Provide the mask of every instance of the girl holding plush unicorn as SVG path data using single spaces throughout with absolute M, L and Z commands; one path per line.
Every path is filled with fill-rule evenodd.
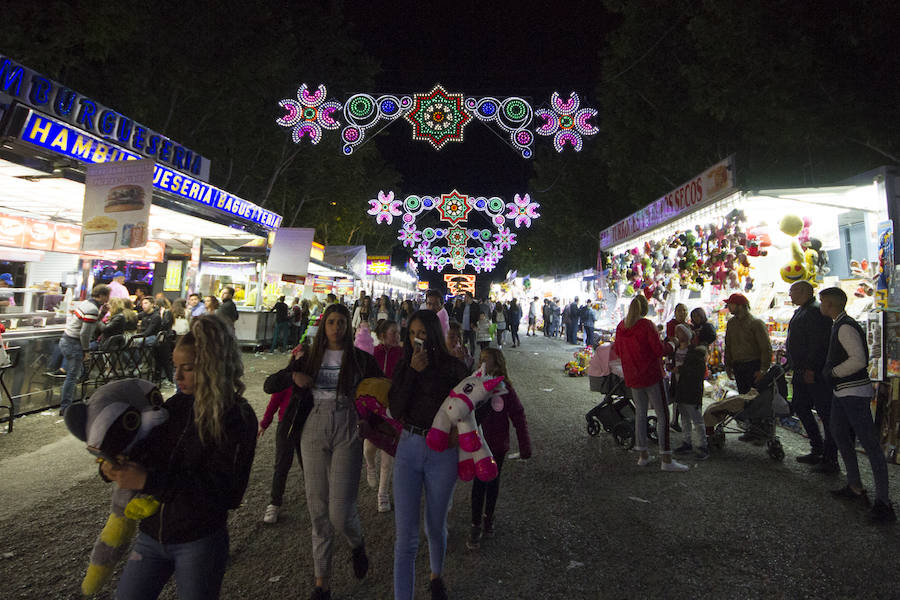
M 395 511 L 394 594 L 396 600 L 412 600 L 414 596 L 415 562 L 418 548 L 420 503 L 423 491 L 425 495 L 425 529 L 428 540 L 431 571 L 429 586 L 432 599 L 446 599 L 447 594 L 443 579 L 443 564 L 447 543 L 447 517 L 458 474 L 458 450 L 455 439 L 450 439 L 449 448 L 443 451 L 432 450 L 426 443 L 426 437 L 438 412 L 449 392 L 468 375 L 466 366 L 447 351 L 439 319 L 431 310 L 419 310 L 410 317 L 408 333 L 403 342 L 404 348 L 403 356 L 395 367 L 390 395 L 390 409 L 394 418 L 403 422 L 404 426 L 394 459 L 393 484 Z
M 509 424 L 511 420 L 516 430 L 520 458 L 527 459 L 531 457 L 531 444 L 524 409 L 509 379 L 504 355 L 499 349 L 488 348 L 481 351 L 480 361 L 484 375 L 503 376 L 506 392 L 501 396 L 503 407 L 497 412 L 495 403 L 491 402 L 486 403 L 476 410 L 476 418 L 482 429 L 483 436 L 494 457 L 497 465 L 497 475 L 493 480 L 485 482 L 476 477 L 473 481 L 472 495 L 472 529 L 466 546 L 473 550 L 479 547 L 482 534 L 490 536 L 493 532 L 494 513 L 499 493 L 500 472 L 506 453 L 510 447 Z

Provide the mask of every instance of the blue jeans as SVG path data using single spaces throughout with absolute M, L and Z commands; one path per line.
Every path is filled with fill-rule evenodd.
M 228 559 L 229 543 L 227 529 L 223 528 L 212 534 L 192 542 L 172 544 L 161 544 L 143 532 L 139 533 L 125 566 L 116 591 L 116 598 L 120 600 L 152 600 L 157 598 L 164 585 L 174 573 L 176 583 L 177 597 L 181 600 L 212 600 L 218 598 Z
M 78 379 L 80 378 L 82 371 L 84 355 L 80 340 L 75 339 L 64 335 L 60 340 L 58 346 L 63 358 L 66 371 L 66 376 L 61 391 L 61 410 L 65 411 L 74 400 L 74 394 Z
M 847 475 L 847 483 L 862 488 L 857 457 L 852 437 L 854 432 L 862 446 L 870 463 L 876 488 L 876 499 L 885 503 L 889 503 L 887 466 L 883 450 L 878 441 L 870 408 L 870 397 L 847 396 L 843 397 L 833 396 L 830 417 L 830 423 L 832 435 L 843 459 Z
M 288 344 L 291 325 L 289 321 L 277 322 L 274 325 L 274 331 L 271 349 L 272 353 L 278 348 L 286 348 Z
M 431 572 L 441 576 L 447 543 L 447 518 L 458 471 L 458 449 L 452 448 L 439 453 L 427 447 L 424 437 L 403 429 L 394 460 L 393 487 L 395 510 L 394 595 L 396 600 L 410 600 L 414 599 L 415 561 L 418 548 L 420 503 L 423 486 L 425 491 L 425 530 L 428 541 Z

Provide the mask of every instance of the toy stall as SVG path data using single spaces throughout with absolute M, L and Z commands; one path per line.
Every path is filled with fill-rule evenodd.
M 710 355 L 710 367 L 714 372 L 721 367 L 722 344 L 728 313 L 723 300 L 736 291 L 748 296 L 752 314 L 766 321 L 775 351 L 783 350 L 789 321 L 795 309 L 787 295 L 791 283 L 806 279 L 818 289 L 839 285 L 848 295 L 847 313 L 857 319 L 869 332 L 872 380 L 886 382 L 900 373 L 900 296 L 894 270 L 892 183 L 884 168 L 854 177 L 849 184 L 823 187 L 743 190 L 734 187 L 733 161 L 727 160 L 601 233 L 601 250 L 606 288 L 601 314 L 602 327 L 615 329 L 635 294 L 644 294 L 650 302 L 650 318 L 661 324 L 672 318 L 676 304 L 684 303 L 690 311 L 702 307 L 721 335 Z M 900 440 L 900 410 L 889 410 L 899 402 L 888 403 L 883 423 L 896 446 Z M 708 194 L 710 178 L 710 171 L 720 171 L 720 184 L 714 193 Z M 890 382 L 891 399 L 898 397 L 897 379 Z

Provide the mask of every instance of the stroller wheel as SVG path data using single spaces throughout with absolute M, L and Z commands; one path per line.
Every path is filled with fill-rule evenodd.
M 658 420 L 656 416 L 647 416 L 647 435 L 648 439 L 654 442 L 658 442 L 658 431 L 657 426 Z
M 778 461 L 782 461 L 785 457 L 785 453 L 783 447 L 781 443 L 778 439 L 770 439 L 767 444 L 767 452 L 771 459 Z
M 629 450 L 634 446 L 634 432 L 630 422 L 626 421 L 622 421 L 614 426 L 612 432 L 613 437 L 616 443 L 624 448 L 624 449 Z
M 590 436 L 597 436 L 600 432 L 600 424 L 598 420 L 594 418 L 590 418 L 587 423 L 587 431 Z

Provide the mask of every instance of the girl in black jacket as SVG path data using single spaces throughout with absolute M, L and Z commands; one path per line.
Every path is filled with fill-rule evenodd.
M 341 304 L 332 304 L 326 309 L 309 352 L 296 361 L 292 359 L 287 368 L 268 377 L 264 385 L 265 392 L 273 394 L 294 386 L 292 401 L 284 417 L 293 419 L 293 428 L 300 428 L 300 444 L 308 509 L 311 521 L 315 579 L 311 599 L 330 599 L 330 584 L 334 532 L 338 533 L 351 542 L 354 575 L 361 580 L 369 570 L 362 529 L 357 508 L 357 497 L 363 458 L 363 443 L 357 432 L 357 415 L 354 405 L 355 391 L 360 379 L 384 376 L 372 356 L 354 347 L 348 308 Z
M 119 463 L 104 462 L 101 466 L 103 475 L 125 489 L 139 490 L 152 495 L 161 503 L 156 513 L 141 521 L 139 534 L 118 585 L 117 598 L 155 599 L 169 578 L 174 574 L 179 598 L 217 598 L 228 559 L 227 511 L 239 506 L 247 485 L 255 450 L 257 421 L 253 410 L 242 396 L 244 389 L 241 357 L 233 335 L 221 320 L 213 316 L 200 316 L 192 323 L 191 331 L 181 339 L 175 351 L 176 375 L 180 391 L 163 404 L 169 414 L 168 421 L 156 427 L 132 454 L 130 461 Z

